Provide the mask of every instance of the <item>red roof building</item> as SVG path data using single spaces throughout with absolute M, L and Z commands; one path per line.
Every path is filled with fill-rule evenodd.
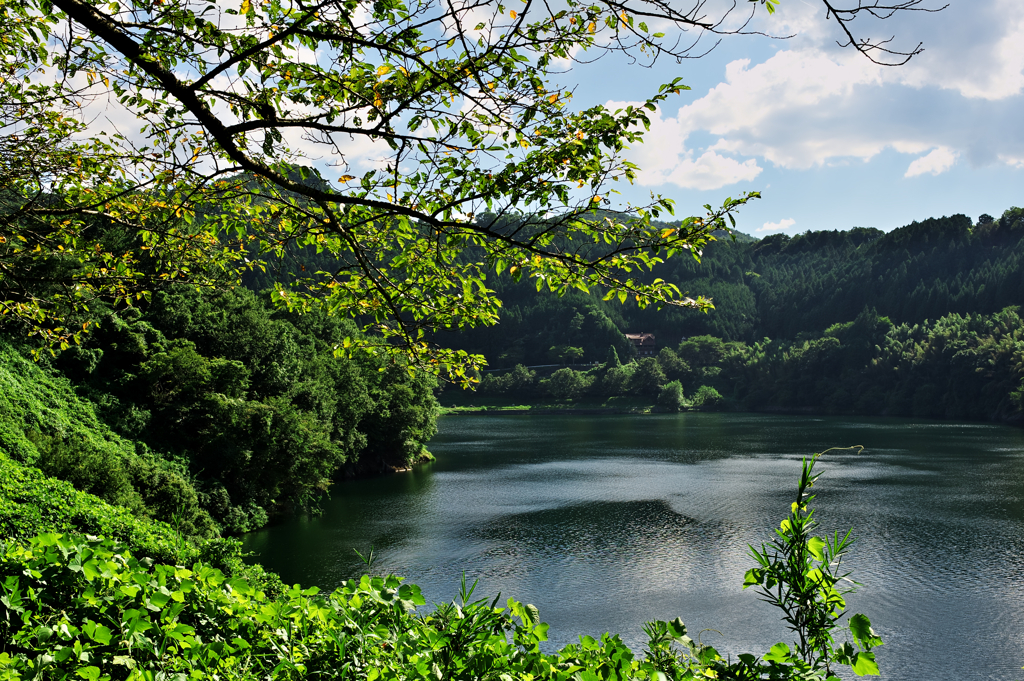
M 642 333 L 633 334 L 625 334 L 626 339 L 631 341 L 640 357 L 654 356 L 657 351 L 655 336 L 650 333 Z

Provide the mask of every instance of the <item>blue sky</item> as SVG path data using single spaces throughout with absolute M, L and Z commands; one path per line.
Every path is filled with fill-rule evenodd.
M 644 145 L 635 145 L 628 154 L 643 170 L 638 185 L 623 192 L 622 198 L 641 203 L 654 191 L 675 199 L 682 214 L 700 213 L 700 207 L 749 190 L 760 190 L 764 197 L 746 207 L 739 216 L 739 229 L 754 236 L 867 226 L 888 230 L 928 217 L 964 213 L 976 220 L 983 212 L 998 217 L 1007 207 L 1024 204 L 1024 12 L 1019 0 L 952 0 L 946 10 L 933 14 L 915 12 L 872 24 L 860 20 L 853 26 L 869 37 L 896 37 L 895 46 L 909 48 L 923 41 L 925 51 L 903 67 L 877 67 L 852 50 L 837 47 L 838 28 L 825 20 L 823 5 L 815 0 L 783 0 L 774 17 L 760 11 L 757 27 L 778 34 L 797 34 L 787 41 L 751 36 L 728 37 L 707 57 L 643 69 L 613 57 L 577 67 L 560 79 L 566 85 L 577 84 L 575 105 L 634 103 L 655 93 L 659 84 L 679 76 L 692 88 L 658 110 Z
M 676 200 L 679 216 L 702 214 L 701 207 L 747 191 L 761 191 L 763 198 L 744 207 L 738 216 L 738 229 L 754 236 L 865 226 L 889 230 L 924 218 L 963 213 L 976 220 L 983 212 L 996 216 L 1009 207 L 1024 205 L 1024 4 L 1019 0 L 949 0 L 949 8 L 937 13 L 905 12 L 883 22 L 855 21 L 859 37 L 894 38 L 896 48 L 910 49 L 920 41 L 926 50 L 903 67 L 878 67 L 853 50 L 838 48 L 839 28 L 826 18 L 821 0 L 781 0 L 777 12 L 770 17 L 759 2 L 750 28 L 777 35 L 794 35 L 785 41 L 754 35 L 726 36 L 710 55 L 677 63 L 666 59 L 647 69 L 614 54 L 559 75 L 551 84 L 575 88 L 574 108 L 603 104 L 614 108 L 651 97 L 661 84 L 680 76 L 692 89 L 672 98 L 652 115 L 652 127 L 643 145 L 634 145 L 627 156 L 642 168 L 637 184 L 621 186 L 623 203 L 647 204 L 653 191 Z M 136 117 L 102 96 L 86 108 L 97 126 L 121 129 L 133 139 L 141 138 Z M 351 171 L 345 164 L 331 166 L 337 159 L 293 130 L 285 133 L 289 143 L 330 177 Z M 345 145 L 346 158 L 358 172 L 378 166 L 381 146 L 360 138 Z M 682 0 L 701 3 L 710 18 L 733 4 L 731 0 Z M 737 0 L 738 12 L 749 11 L 755 4 Z M 942 0 L 924 0 L 937 8 Z

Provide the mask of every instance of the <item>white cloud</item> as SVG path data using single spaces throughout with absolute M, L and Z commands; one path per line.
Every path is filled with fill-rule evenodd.
M 777 166 L 804 169 L 838 157 L 872 158 L 887 145 L 873 135 L 858 135 L 858 129 L 842 126 L 841 122 L 860 89 L 881 86 L 882 69 L 855 55 L 840 55 L 834 58 L 822 52 L 784 50 L 756 66 L 746 59 L 731 62 L 726 68 L 726 79 L 700 99 L 680 109 L 677 118 L 686 136 L 695 131 L 706 131 L 721 138 L 714 146 L 715 150 L 750 156 L 760 156 Z
M 903 67 L 880 67 L 850 49 L 840 50 L 826 39 L 828 24 L 804 7 L 791 23 L 807 32 L 764 60 L 736 59 L 726 65 L 723 81 L 678 110 L 675 116 L 659 111 L 644 147 L 631 151 L 631 157 L 643 170 L 641 184 L 673 183 L 686 188 L 711 189 L 757 177 L 762 159 L 778 168 L 798 170 L 870 161 L 887 150 L 922 157 L 910 162 L 906 177 L 946 172 L 961 158 L 975 168 L 995 164 L 1018 168 L 1024 155 L 1024 129 L 1018 123 L 1024 99 L 1024 15 L 1005 0 L 977 0 L 969 4 L 955 1 L 948 11 L 936 14 L 915 14 L 919 21 L 876 25 L 898 34 L 901 40 L 922 38 L 928 50 Z
M 950 169 L 955 164 L 958 154 L 950 149 L 940 147 L 926 155 L 914 160 L 909 166 L 904 176 L 908 178 L 925 174 L 938 175 Z
M 762 232 L 771 232 L 784 230 L 796 225 L 796 220 L 787 218 L 775 223 L 769 222 L 765 222 L 762 227 L 759 228 L 755 231 Z
M 896 50 L 910 50 L 920 42 L 925 50 L 904 66 L 886 71 L 885 80 L 916 88 L 936 88 L 952 90 L 964 97 L 991 100 L 998 100 L 1024 93 L 1024 13 L 1020 12 L 1020 0 L 931 0 L 924 4 L 934 8 L 949 4 L 943 11 L 934 13 L 897 12 L 885 20 L 876 20 L 864 14 L 850 25 L 856 36 L 876 41 L 893 38 L 886 46 Z M 833 55 L 854 52 L 849 48 L 839 48 L 837 41 L 846 42 L 834 19 L 828 19 L 821 3 L 814 0 L 784 3 L 775 15 L 757 14 L 751 28 L 775 35 L 790 34 L 796 36 L 789 42 L 788 49 L 813 51 Z
M 645 143 L 634 147 L 626 156 L 641 168 L 637 181 L 644 186 L 654 186 L 669 183 L 686 189 L 713 190 L 735 183 L 751 181 L 763 171 L 754 159 L 738 160 L 718 153 L 713 149 L 699 150 L 687 148 L 685 136 L 678 120 L 674 118 L 664 119 L 659 108 L 650 114 L 650 130 L 645 135 Z M 606 107 L 613 110 L 625 107 L 628 102 L 607 102 Z
M 686 154 L 667 175 L 663 175 L 663 181 L 671 183 L 683 188 L 702 190 L 716 189 L 739 182 L 749 182 L 758 176 L 762 170 L 753 158 L 742 162 L 729 157 L 722 156 L 713 151 L 706 151 L 694 160 L 691 153 Z M 648 180 L 645 184 L 655 184 Z
M 925 51 L 900 70 L 899 79 L 903 84 L 914 87 L 934 87 L 952 90 L 967 98 L 996 101 L 1024 93 L 1024 15 L 1020 11 L 1020 0 L 954 0 L 947 9 L 937 14 L 902 18 L 892 30 L 914 36 L 924 42 Z

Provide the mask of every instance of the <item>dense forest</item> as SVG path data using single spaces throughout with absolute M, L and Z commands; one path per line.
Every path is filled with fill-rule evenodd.
M 600 295 L 572 294 L 559 298 L 501 276 L 493 284 L 505 301 L 506 313 L 500 326 L 447 336 L 444 342 L 485 354 L 496 371 L 481 376 L 483 393 L 566 398 L 646 394 L 671 407 L 689 402 L 702 408 L 769 409 L 976 419 L 1018 420 L 1021 414 L 1024 371 L 1024 326 L 1017 306 L 1024 298 L 1024 209 L 1010 208 L 998 220 L 984 214 L 975 225 L 964 215 L 922 221 L 885 233 L 875 229 L 806 233 L 793 237 L 773 235 L 760 240 L 722 235 L 697 259 L 677 258 L 655 267 L 649 276 L 673 281 L 692 293 L 713 296 L 716 308 L 708 313 L 605 302 Z M 656 357 L 638 358 L 624 333 L 653 332 L 660 348 Z M 579 363 L 540 377 L 527 366 Z
M 998 220 L 983 214 L 975 225 L 964 215 L 927 219 L 887 232 L 871 228 L 855 228 L 845 231 L 810 231 L 793 237 L 777 233 L 758 240 L 739 233 L 733 239 L 723 233 L 705 249 L 700 259 L 678 256 L 654 267 L 646 276 L 674 282 L 690 294 L 712 297 L 715 309 L 707 313 L 679 308 L 640 308 L 633 302 L 604 301 L 599 291 L 587 296 L 577 292 L 561 297 L 537 291 L 531 282 L 515 282 L 506 274 L 487 280 L 504 302 L 500 326 L 442 336 L 441 341 L 485 354 L 492 368 L 509 368 L 517 363 L 543 364 L 557 358 L 557 346 L 581 347 L 584 352 L 579 361 L 604 362 L 610 344 L 621 354 L 629 347 L 621 335 L 630 332 L 654 333 L 660 347 L 674 347 L 684 338 L 709 334 L 725 341 L 760 342 L 764 337 L 782 341 L 819 335 L 833 324 L 851 322 L 868 307 L 897 324 L 918 324 L 950 314 L 991 314 L 1024 301 L 1024 209 L 1010 208 Z
M 263 525 L 273 516 L 313 507 L 335 477 L 406 466 L 430 455 L 424 447 L 436 428 L 435 378 L 361 352 L 349 359 L 335 356 L 334 349 L 357 332 L 351 322 L 324 314 L 296 314 L 274 309 L 266 298 L 242 288 L 213 292 L 158 292 L 149 304 L 98 314 L 88 340 L 35 365 L 24 348 L 5 341 L 0 366 L 0 445 L 15 460 L 35 466 L 105 500 L 160 518 L 174 517 L 187 531 L 206 536 L 240 533 Z

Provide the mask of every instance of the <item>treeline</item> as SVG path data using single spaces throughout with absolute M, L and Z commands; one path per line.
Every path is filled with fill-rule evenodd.
M 667 318 L 661 328 L 670 335 L 713 335 L 727 340 L 754 341 L 764 338 L 793 339 L 802 333 L 817 334 L 833 324 L 852 321 L 866 306 L 897 323 L 917 323 L 951 314 L 991 314 L 1024 300 L 1024 209 L 1010 208 L 998 220 L 983 214 L 975 225 L 964 215 L 925 220 L 885 233 L 873 228 L 811 232 L 791 237 L 779 233 L 751 243 L 719 241 L 706 250 L 702 263 L 678 258 L 665 264 L 658 274 L 697 294 L 706 292 L 715 297 L 716 310 L 705 316 L 690 312 Z M 630 323 L 656 325 L 659 318 L 650 311 L 639 311 Z
M 694 375 L 688 362 L 681 358 L 679 352 L 686 356 L 697 346 L 685 341 L 677 351 L 664 347 L 656 357 L 646 357 L 636 361 L 622 363 L 614 347 L 610 348 L 608 362 L 582 369 L 564 367 L 556 370 L 546 377 L 539 377 L 538 372 L 519 364 L 512 371 L 485 374 L 480 381 L 479 391 L 486 395 L 504 395 L 527 399 L 539 397 L 551 397 L 564 400 L 576 400 L 589 397 L 603 398 L 633 396 L 646 397 L 668 411 L 675 411 L 684 407 L 709 409 L 721 406 L 722 396 L 711 385 L 700 385 L 689 398 L 684 392 L 683 382 L 692 387 Z
M 480 389 L 486 394 L 508 394 L 526 398 L 543 395 L 576 400 L 583 396 L 648 395 L 667 408 L 686 406 L 707 409 L 779 410 L 824 413 L 1018 421 L 1024 411 L 1024 320 L 1018 307 L 1009 307 L 993 315 L 953 313 L 922 324 L 897 324 L 873 310 L 864 310 L 854 321 L 830 326 L 821 336 L 791 341 L 765 339 L 751 344 L 708 336 L 691 337 L 673 349 L 663 348 L 658 355 L 620 366 L 614 353 L 609 362 L 583 371 L 563 367 L 544 380 L 522 365 L 512 371 L 484 376 Z
M 16 347 L 6 343 L 0 353 L 0 451 L 143 516 L 174 518 L 189 534 L 241 533 L 261 526 L 274 516 L 314 506 L 335 477 L 399 467 L 429 456 L 424 446 L 435 431 L 437 408 L 432 377 L 407 372 L 405 367 L 363 353 L 351 359 L 335 357 L 334 349 L 359 332 L 352 323 L 321 313 L 298 315 L 274 308 L 267 299 L 244 289 L 200 293 L 193 290 L 157 293 L 148 305 L 96 314 L 98 325 L 85 341 L 36 366 Z
M 993 314 L 1024 299 L 1024 209 L 1010 208 L 998 219 L 982 216 L 975 225 L 964 215 L 925 220 L 886 233 L 872 228 L 811 232 L 791 237 L 779 233 L 757 241 L 741 234 L 735 241 L 725 236 L 705 249 L 700 261 L 682 256 L 671 259 L 643 276 L 659 277 L 679 285 L 682 290 L 711 297 L 716 308 L 707 314 L 685 309 L 640 309 L 632 302 L 603 301 L 599 292 L 559 296 L 537 291 L 533 281 L 514 282 L 507 274 L 487 280 L 504 302 L 502 322 L 496 327 L 438 336 L 442 343 L 486 355 L 491 367 L 500 368 L 563 361 L 603 362 L 610 344 L 627 360 L 631 351 L 622 334 L 629 332 L 654 333 L 660 346 L 674 348 L 683 338 L 706 335 L 750 344 L 766 337 L 783 341 L 819 335 L 833 324 L 850 322 L 867 307 L 897 324 L 918 324 L 950 314 Z
M 852 322 L 830 326 L 819 338 L 794 341 L 764 340 L 750 345 L 708 337 L 690 340 L 705 346 L 702 362 L 690 367 L 733 402 L 747 409 L 774 409 L 958 419 L 1019 420 L 1024 406 L 1024 323 L 1019 307 L 1009 307 L 993 315 L 951 313 L 931 322 L 897 324 L 873 310 L 865 310 Z

